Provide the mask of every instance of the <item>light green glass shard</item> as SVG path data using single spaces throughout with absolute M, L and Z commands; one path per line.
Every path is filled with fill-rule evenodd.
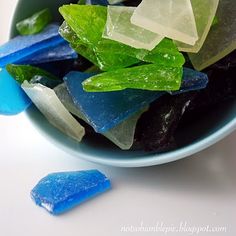
M 196 70 L 202 70 L 218 61 L 236 49 L 236 6 L 235 1 L 231 0 L 224 0 L 219 2 L 219 4 L 216 16 L 218 20 L 218 24 L 212 27 L 202 48 L 197 54 L 189 53 L 189 57 L 193 65 Z
M 138 120 L 143 113 L 148 109 L 146 108 L 136 114 L 128 119 L 124 121 L 120 124 L 107 132 L 102 134 L 119 147 L 124 150 L 129 150 L 133 144 L 136 125 Z M 60 100 L 67 109 L 70 112 L 74 115 L 85 121 L 85 122 L 89 124 L 89 123 L 83 114 L 79 109 L 79 108 L 75 106 L 72 99 L 67 90 L 65 84 L 60 84 L 62 85 L 57 86 L 54 90 Z
M 134 12 L 135 7 L 116 6 L 108 6 L 107 13 L 107 21 L 103 35 L 104 38 L 111 39 L 138 49 L 144 49 L 151 50 L 155 48 L 164 38 L 164 37 L 145 29 L 138 26 L 134 25 L 129 21 Z
M 21 84 L 22 83 L 26 80 L 26 81 L 30 81 L 34 76 L 40 76 L 48 78 L 48 79 L 59 80 L 57 77 L 48 72 L 37 67 L 36 67 L 29 65 L 20 65 L 8 64 L 6 67 L 7 70 L 10 75 L 17 81 Z
M 190 0 L 143 0 L 136 10 L 131 18 L 131 22 L 136 25 L 144 28 L 160 35 L 182 42 L 192 45 L 198 40 L 198 37 L 195 20 Z
M 50 23 L 52 19 L 52 15 L 49 9 L 45 9 L 41 11 L 36 13 L 32 16 L 24 20 L 17 23 L 16 26 L 18 32 L 22 35 L 29 35 L 36 34 L 40 32 Z
M 128 88 L 149 90 L 158 91 L 179 90 L 181 83 L 183 72 L 183 67 L 171 67 L 159 66 L 155 64 L 150 64 L 148 65 L 138 66 L 130 68 L 121 69 L 114 71 L 102 73 L 89 78 L 82 83 L 85 91 L 90 92 L 103 92 L 123 90 Z
M 67 22 L 67 27 L 64 23 L 60 30 L 61 35 L 68 41 L 70 42 L 72 47 L 80 54 L 85 57 L 96 65 L 100 67 L 101 70 L 108 71 L 126 67 L 136 64 L 142 60 L 148 62 L 174 66 L 182 66 L 184 63 L 184 58 L 172 41 L 168 39 L 164 39 L 157 47 L 150 52 L 150 51 L 143 49 L 137 49 L 112 40 L 102 38 L 107 16 L 106 13 L 106 7 L 89 5 L 82 6 L 73 4 L 63 6 L 60 11 Z M 83 20 L 91 17 L 93 22 L 98 21 L 91 27 L 91 21 Z M 68 27 L 72 28 L 69 31 Z
M 195 18 L 199 37 L 198 41 L 193 45 L 193 46 L 176 41 L 176 45 L 177 45 L 180 51 L 196 53 L 200 50 L 205 41 L 213 22 L 217 9 L 219 2 L 219 0 L 191 0 L 192 5 Z
M 70 137 L 80 142 L 82 139 L 85 133 L 84 129 L 67 110 L 60 101 L 53 90 L 46 87 L 40 84 L 29 84 L 26 80 L 22 85 L 23 89 L 33 102 L 36 106 L 48 120 L 51 124 Z

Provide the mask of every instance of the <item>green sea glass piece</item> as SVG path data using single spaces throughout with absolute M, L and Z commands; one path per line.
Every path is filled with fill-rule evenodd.
M 190 53 L 188 54 L 191 61 L 195 69 L 200 71 L 213 64 L 221 59 L 236 49 L 236 5 L 234 0 L 224 0 L 219 2 L 219 4 L 216 16 L 218 20 L 218 24 L 212 27 L 203 46 L 200 51 L 196 54 Z
M 60 101 L 53 90 L 44 86 L 40 84 L 31 84 L 27 82 L 29 81 L 25 81 L 22 85 L 23 89 L 30 98 L 35 105 L 42 113 L 48 120 L 51 124 L 70 137 L 80 142 L 85 134 L 85 130 L 79 123 L 67 110 Z
M 148 65 L 138 66 L 130 68 L 121 69 L 114 71 L 102 73 L 89 78 L 82 83 L 85 91 L 90 92 L 100 92 L 117 91 L 129 88 L 136 89 L 140 89 L 156 91 L 160 91 L 179 90 L 181 83 L 183 72 L 183 67 L 171 67 L 161 66 L 154 64 L 150 64 Z
M 154 49 L 164 38 L 164 37 L 143 28 L 132 24 L 130 21 L 130 19 L 134 12 L 135 7 L 118 6 L 108 6 L 107 13 L 107 21 L 103 36 L 105 38 L 117 41 L 135 48 L 138 48 L 150 50 Z
M 17 23 L 16 26 L 18 32 L 22 35 L 29 35 L 36 34 L 42 31 L 52 20 L 52 15 L 49 9 L 48 8 L 36 13 L 30 17 L 24 20 Z
M 219 0 L 191 0 L 191 2 L 196 22 L 197 29 L 199 38 L 195 44 L 193 46 L 179 42 L 176 42 L 177 45 L 180 51 L 196 53 L 200 50 L 205 41 L 213 22 L 217 9 L 219 2 Z
M 58 78 L 50 73 L 40 68 L 29 65 L 20 65 L 8 64 L 6 67 L 7 70 L 10 75 L 17 81 L 21 84 L 26 80 L 26 81 L 30 81 L 34 76 L 41 76 L 50 79 L 58 80 Z
M 143 0 L 134 12 L 133 16 L 131 18 L 131 22 L 136 25 L 144 28 L 160 35 L 192 45 L 198 40 L 198 35 L 194 16 L 192 6 L 190 0 Z
M 137 49 L 112 40 L 101 38 L 105 27 L 107 16 L 107 8 L 103 6 L 85 5 L 84 6 L 71 4 L 73 5 L 65 5 L 59 9 L 66 21 L 60 28 L 60 33 L 71 45 L 75 51 L 85 57 L 96 65 L 102 70 L 107 71 L 127 67 L 136 64 L 141 61 L 156 63 L 173 66 L 182 66 L 185 62 L 182 54 L 178 50 L 175 44 L 170 39 L 165 39 L 156 47 L 151 51 L 143 49 Z
M 119 124 L 117 126 L 102 134 L 103 135 L 123 150 L 129 150 L 133 144 L 135 131 L 137 122 L 140 117 L 147 109 L 148 108 L 145 108 L 135 114 Z M 89 122 L 79 108 L 74 103 L 65 85 L 66 84 L 62 84 L 57 86 L 54 90 L 59 99 L 69 112 L 88 123 L 89 125 Z

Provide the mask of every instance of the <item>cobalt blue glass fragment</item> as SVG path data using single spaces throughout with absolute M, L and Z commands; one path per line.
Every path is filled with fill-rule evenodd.
M 29 107 L 31 103 L 31 101 L 25 93 L 21 88 L 19 84 L 12 78 L 6 70 L 7 69 L 1 69 L 0 67 L 0 114 L 7 115 L 15 115 L 23 111 Z
M 65 172 L 53 173 L 48 175 L 39 181 L 39 183 L 35 186 L 31 192 L 31 196 L 35 203 L 40 206 L 44 208 L 52 214 L 56 215 L 61 214 L 71 209 L 85 201 L 97 195 L 106 191 L 111 188 L 111 184 L 109 179 L 103 174 L 97 170 L 88 170 L 86 171 L 81 171 Z
M 149 91 L 147 90 L 129 89 L 112 92 L 86 92 L 84 91 L 81 83 L 86 79 L 94 75 L 94 74 L 85 73 L 77 72 L 71 72 L 64 77 L 65 83 L 74 103 L 83 113 L 90 124 L 96 132 L 100 133 L 104 133 L 113 128 L 119 124 L 123 121 L 142 109 L 143 109 L 152 102 L 164 94 L 164 92 Z M 207 85 L 205 80 L 207 76 L 202 77 L 198 76 L 198 72 L 186 70 L 185 77 L 184 75 L 183 81 L 187 80 L 183 84 L 184 88 L 175 93 L 180 93 L 194 89 L 193 82 L 195 73 L 200 79 L 204 78 L 204 83 L 202 82 L 203 89 Z M 197 84 L 197 89 L 199 89 L 200 83 Z M 191 74 L 192 77 L 188 76 Z
M 58 32 L 59 28 L 59 26 L 55 24 L 51 24 L 44 29 L 44 31 L 38 34 L 34 35 L 22 36 L 18 36 L 12 39 L 8 42 L 0 47 L 0 67 L 4 67 L 8 64 L 14 63 L 18 61 L 23 60 L 24 58 L 29 56 L 48 48 L 53 47 L 65 41 L 59 34 Z
M 53 46 L 42 51 L 29 56 L 20 61 L 17 62 L 17 64 L 38 64 L 51 62 L 55 61 L 59 61 L 72 59 L 76 59 L 78 56 L 78 54 L 69 46 L 68 42 L 65 41 L 59 44 L 60 45 Z
M 178 91 L 174 91 L 169 93 L 173 95 L 178 94 L 185 92 L 188 92 L 202 89 L 206 87 L 208 83 L 208 78 L 207 74 L 193 70 L 188 68 L 184 68 L 183 74 L 183 78 L 180 90 Z

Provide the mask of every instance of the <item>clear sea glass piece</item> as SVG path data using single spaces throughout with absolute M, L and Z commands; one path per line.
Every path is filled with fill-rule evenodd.
M 126 1 L 124 0 L 109 0 L 107 1 L 111 4 L 115 4 L 120 3 Z
M 110 189 L 111 185 L 110 180 L 102 173 L 97 170 L 88 170 L 84 171 L 62 172 L 56 173 L 52 173 L 41 179 L 31 192 L 31 197 L 36 204 L 46 209 L 50 213 L 54 215 L 58 215 L 64 213 L 80 204 L 89 199 Z
M 134 12 L 133 16 L 131 18 L 131 22 L 136 25 L 166 37 L 182 42 L 192 45 L 194 45 L 198 39 L 198 35 L 194 16 L 192 6 L 190 0 L 143 0 Z
M 17 61 L 18 64 L 40 64 L 49 62 L 65 60 L 72 59 L 76 59 L 78 56 L 76 52 L 69 46 L 68 42 L 62 42 L 61 44 L 48 48 L 47 49 L 29 56 L 20 61 Z
M 191 0 L 193 10 L 196 22 L 199 39 L 198 40 L 193 46 L 176 41 L 176 45 L 177 45 L 180 51 L 196 53 L 200 50 L 205 41 L 213 22 L 217 9 L 219 2 L 219 0 Z
M 1 69 L 0 67 L 0 114 L 5 115 L 15 115 L 23 111 L 29 107 L 31 103 L 31 101 L 21 88 L 19 84 L 12 77 L 6 70 L 7 69 Z
M 103 37 L 109 39 L 117 41 L 135 48 L 141 48 L 149 50 L 153 49 L 161 42 L 164 37 L 143 28 L 135 25 L 130 22 L 130 19 L 134 12 L 135 7 L 118 6 L 108 6 L 107 17 L 107 21 L 104 33 L 103 32 Z
M 54 24 L 52 24 L 48 26 L 40 33 L 35 35 L 19 36 L 15 37 L 5 44 L 1 46 L 0 47 L 0 67 L 4 67 L 8 64 L 16 62 L 20 60 L 22 60 L 26 57 L 45 49 L 55 46 L 65 41 L 59 34 L 58 32 L 59 28 L 59 26 Z
M 132 116 L 115 127 L 106 132 L 102 134 L 119 147 L 124 150 L 129 150 L 133 144 L 136 125 L 138 120 L 140 117 L 147 109 L 144 109 Z M 81 111 L 80 108 L 75 106 L 71 97 L 65 85 L 66 84 L 62 84 L 57 86 L 54 90 L 60 100 L 69 112 L 83 120 L 89 124 L 89 122 Z
M 224 0 L 219 2 L 218 10 L 217 11 L 216 16 L 218 20 L 218 23 L 212 27 L 203 46 L 200 51 L 196 54 L 190 53 L 189 54 L 190 59 L 195 69 L 202 70 L 218 61 L 236 49 L 236 5 L 234 0 Z
M 85 133 L 84 129 L 67 110 L 60 101 L 53 90 L 44 86 L 40 84 L 29 84 L 27 80 L 23 82 L 22 87 L 26 93 L 32 101 L 36 106 L 48 120 L 51 124 L 70 137 L 80 142 L 83 137 Z

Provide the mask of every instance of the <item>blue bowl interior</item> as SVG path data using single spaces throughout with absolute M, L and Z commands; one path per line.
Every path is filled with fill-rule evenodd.
M 179 159 L 197 152 L 218 141 L 234 130 L 236 123 L 236 101 L 232 101 L 219 106 L 202 115 L 199 119 L 181 126 L 181 128 L 177 130 L 176 137 L 178 149 L 164 153 L 159 154 L 147 153 L 135 151 L 122 151 L 116 147 L 104 138 L 94 140 L 90 139 L 86 139 L 81 143 L 76 142 L 66 136 L 49 124 L 45 118 L 39 113 L 35 107 L 32 107 L 26 112 L 32 121 L 38 128 L 42 132 L 53 142 L 72 154 L 90 161 L 97 162 L 110 165 L 128 167 L 147 166 L 165 163 Z M 16 36 L 15 23 L 31 15 L 37 11 L 47 7 L 53 10 L 54 18 L 57 22 L 62 20 L 58 12 L 58 7 L 64 4 L 73 2 L 69 0 L 59 0 L 49 1 L 42 0 L 38 1 L 20 0 L 17 7 L 12 24 L 11 37 Z

